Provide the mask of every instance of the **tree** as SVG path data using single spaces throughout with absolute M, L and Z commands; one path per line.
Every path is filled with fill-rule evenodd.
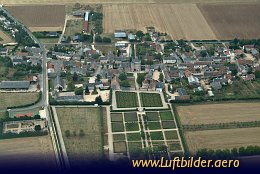
M 164 78 L 163 73 L 160 73 L 159 80 L 159 81 L 163 82 Z
M 90 56 L 94 59 L 97 59 L 101 56 L 98 54 L 93 54 Z
M 139 85 L 142 85 L 143 80 L 144 82 L 145 76 L 147 74 L 143 73 L 139 73 L 137 77 L 137 80 L 136 80 Z
M 67 90 L 70 91 L 74 91 L 75 90 L 75 86 L 73 82 L 71 81 L 69 81 L 67 86 Z
M 77 73 L 75 72 L 74 71 L 73 77 L 73 81 L 76 82 L 77 82 L 79 77 Z
M 39 125 L 35 125 L 34 129 L 35 129 L 36 132 L 41 131 L 41 126 Z
M 85 95 L 88 95 L 90 92 L 88 86 L 86 86 L 85 89 Z
M 200 52 L 200 54 L 202 57 L 206 57 L 207 55 L 207 51 L 203 50 Z
M 255 73 L 256 78 L 260 78 L 260 71 L 258 70 L 256 70 Z
M 75 88 L 74 92 L 76 96 L 77 95 L 83 95 L 83 87 L 78 87 L 80 88 Z
M 161 61 L 162 60 L 162 56 L 159 52 L 158 54 L 155 54 L 154 57 L 155 59 Z
M 76 137 L 77 135 L 76 131 L 73 131 L 73 136 Z
M 83 130 L 80 130 L 79 135 L 81 137 L 85 136 L 85 134 Z
M 95 100 L 95 103 L 99 105 L 100 105 L 104 102 L 103 101 L 101 97 L 102 96 L 97 96 Z
M 101 75 L 99 74 L 97 74 L 96 79 L 98 81 L 100 81 L 101 77 Z
M 105 37 L 103 37 L 103 43 L 111 43 L 111 38 Z
M 136 36 L 141 39 L 143 39 L 141 38 L 145 35 L 144 34 L 143 32 L 139 30 L 139 31 L 136 32 Z
M 120 85 L 123 87 L 130 87 L 131 86 L 129 81 L 128 80 L 125 80 L 121 81 Z
M 40 119 L 41 118 L 39 114 L 35 115 L 34 114 L 34 119 Z
M 122 82 L 123 81 L 127 79 L 127 75 L 125 73 L 121 73 L 119 76 L 119 78 Z
M 94 91 L 93 89 L 92 95 L 94 95 L 98 94 L 96 87 L 95 85 L 94 87 Z
M 65 131 L 65 135 L 67 138 L 70 137 L 70 132 L 71 131 L 67 130 Z
M 101 43 L 103 41 L 100 35 L 95 35 L 95 41 Z

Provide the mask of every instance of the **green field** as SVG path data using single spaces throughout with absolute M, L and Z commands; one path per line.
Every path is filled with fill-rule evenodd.
M 178 136 L 177 131 L 173 130 L 174 131 L 165 131 L 164 133 L 167 140 L 178 140 Z
M 148 122 L 148 126 L 150 130 L 153 130 L 162 129 L 161 126 L 160 122 Z
M 7 107 L 16 106 L 20 106 L 34 103 L 35 102 L 38 100 L 39 94 L 38 92 L 29 92 L 19 93 L 7 92 L 9 93 L 0 92 L 0 97 L 1 101 L 0 104 L 0 110 L 6 109 Z
M 167 145 L 170 151 L 174 151 L 181 150 L 182 149 L 180 143 L 181 142 L 175 141 L 167 141 Z
M 72 39 L 76 33 L 82 33 L 84 24 L 84 20 L 82 19 L 78 19 L 76 20 L 68 20 L 67 23 L 65 31 L 64 36 L 68 36 L 66 37 L 70 36 L 71 38 Z
M 158 112 L 146 112 L 147 120 L 150 121 L 159 121 L 159 119 Z
M 140 133 L 128 133 L 127 136 L 127 140 L 130 141 L 141 141 L 141 137 Z
M 138 122 L 135 122 L 131 123 L 125 123 L 126 131 L 139 131 L 139 126 Z
M 123 115 L 120 113 L 114 113 L 112 114 L 111 112 L 111 121 L 114 122 L 122 122 L 123 120 Z
M 113 143 L 114 147 L 114 152 L 117 153 L 126 153 L 127 151 L 126 142 L 125 141 L 121 141 L 119 142 L 115 142 Z
M 150 132 L 151 139 L 154 140 L 164 140 L 163 133 L 160 131 L 156 132 Z
M 175 129 L 176 127 L 175 122 L 173 121 L 162 121 L 162 128 L 165 129 Z
M 137 114 L 136 112 L 133 112 L 129 113 L 124 113 L 124 116 L 125 122 L 129 122 L 138 121 Z
M 125 92 L 117 91 L 115 92 L 116 96 L 116 101 L 118 109 L 119 108 L 133 108 L 138 107 L 139 104 L 138 103 L 137 94 L 134 92 Z
M 68 157 L 72 166 L 77 166 L 79 162 L 88 162 L 90 158 L 92 160 L 97 160 L 103 158 L 103 153 L 104 155 L 103 149 L 104 143 L 103 145 L 102 120 L 102 108 L 94 108 L 88 107 L 84 108 L 80 107 L 81 108 L 71 107 L 61 108 L 57 107 L 56 109 L 61 129 L 62 135 L 68 155 Z M 79 134 L 83 131 L 84 135 Z
M 120 122 L 114 122 L 116 123 L 112 123 L 112 132 L 124 132 L 124 124 Z
M 154 93 L 140 93 L 141 102 L 143 107 L 162 107 L 163 105 L 160 94 Z
M 113 140 L 114 142 L 119 141 L 125 141 L 125 134 L 113 134 Z
M 161 120 L 174 120 L 173 117 L 172 112 L 170 111 L 166 111 L 164 112 L 160 112 L 160 116 Z

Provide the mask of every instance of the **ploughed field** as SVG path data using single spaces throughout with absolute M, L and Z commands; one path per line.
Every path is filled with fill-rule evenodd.
M 26 26 L 32 31 L 62 31 L 65 20 L 65 5 L 28 5 L 24 6 L 22 5 L 18 5 L 16 6 L 6 6 L 5 8 L 16 18 Z

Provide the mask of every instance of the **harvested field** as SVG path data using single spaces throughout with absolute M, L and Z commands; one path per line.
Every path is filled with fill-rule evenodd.
M 174 39 L 186 39 L 190 40 L 203 39 L 216 39 L 215 35 L 207 23 L 207 22 L 195 4 L 130 4 L 126 5 L 122 4 L 113 4 L 109 5 L 103 5 L 104 21 L 104 33 L 112 33 L 116 30 L 128 29 L 133 30 L 141 30 L 145 31 L 145 27 L 153 26 L 159 31 L 168 33 Z
M 260 121 L 259 112 L 260 103 L 225 103 L 223 104 L 214 104 L 198 105 L 182 106 L 178 106 L 177 109 L 178 114 L 180 118 L 181 123 L 184 125 L 207 124 L 222 123 L 235 122 L 239 122 Z
M 260 4 L 226 4 L 202 4 L 198 5 L 199 8 L 218 39 L 228 39 L 241 38 L 254 39 L 260 37 L 260 24 L 259 20 L 260 16 Z
M 69 107 L 64 108 L 56 107 L 56 109 L 63 138 L 69 159 L 72 166 L 76 166 L 81 165 L 82 162 L 87 163 L 94 160 L 102 159 L 103 153 L 102 133 L 101 130 L 102 108 L 86 107 L 82 107 L 78 108 L 74 107 L 69 108 Z M 83 131 L 83 135 L 79 134 Z
M 30 93 L 31 92 L 21 93 L 15 93 L 11 92 L 7 93 L 1 92 L 0 95 L 1 100 L 0 105 L 0 110 L 2 109 L 6 109 L 7 107 L 14 106 L 19 106 L 33 103 L 37 101 L 39 95 L 40 94 L 36 92 Z
M 0 35 L 1 41 L 0 39 L 0 44 L 4 44 L 9 43 L 13 41 L 11 37 L 1 30 L 0 31 Z
M 186 142 L 190 152 L 193 154 L 195 154 L 197 150 L 204 148 L 211 149 L 223 149 L 232 148 L 236 147 L 236 148 L 248 146 L 250 145 L 255 146 L 259 146 L 260 144 L 260 136 L 259 138 L 260 127 L 256 127 L 258 128 L 250 128 L 230 129 L 216 130 L 200 131 L 186 132 L 185 135 Z
M 56 161 L 51 139 L 49 136 L 39 136 L 41 137 L 19 138 L 0 140 L 0 166 L 3 166 L 13 168 L 15 164 L 15 166 L 19 166 L 28 168 L 32 168 L 36 166 L 34 165 L 41 166 L 43 170 L 45 168 L 56 168 Z
M 26 6 L 9 6 L 5 7 L 9 12 L 32 31 L 61 31 L 63 28 L 65 20 L 65 6 L 63 5 L 30 5 Z

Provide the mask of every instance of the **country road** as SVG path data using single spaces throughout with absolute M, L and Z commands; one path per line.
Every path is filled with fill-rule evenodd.
M 23 29 L 31 38 L 37 44 L 38 44 L 42 52 L 41 51 L 42 69 L 42 76 L 41 83 L 42 95 L 40 101 L 34 105 L 22 108 L 19 108 L 8 110 L 12 112 L 12 111 L 16 112 L 30 110 L 41 107 L 44 108 L 44 109 L 46 113 L 46 117 L 48 121 L 48 126 L 51 137 L 56 158 L 57 166 L 61 169 L 67 169 L 70 167 L 64 161 L 62 150 L 66 147 L 61 147 L 61 142 L 60 144 L 56 128 L 55 123 L 49 110 L 48 88 L 48 84 L 47 65 L 47 55 L 45 47 L 45 45 L 39 42 L 39 40 L 21 23 L 15 18 L 6 10 L 2 7 L 0 7 L 0 11 L 1 10 L 8 15 L 7 16 L 23 28 Z

